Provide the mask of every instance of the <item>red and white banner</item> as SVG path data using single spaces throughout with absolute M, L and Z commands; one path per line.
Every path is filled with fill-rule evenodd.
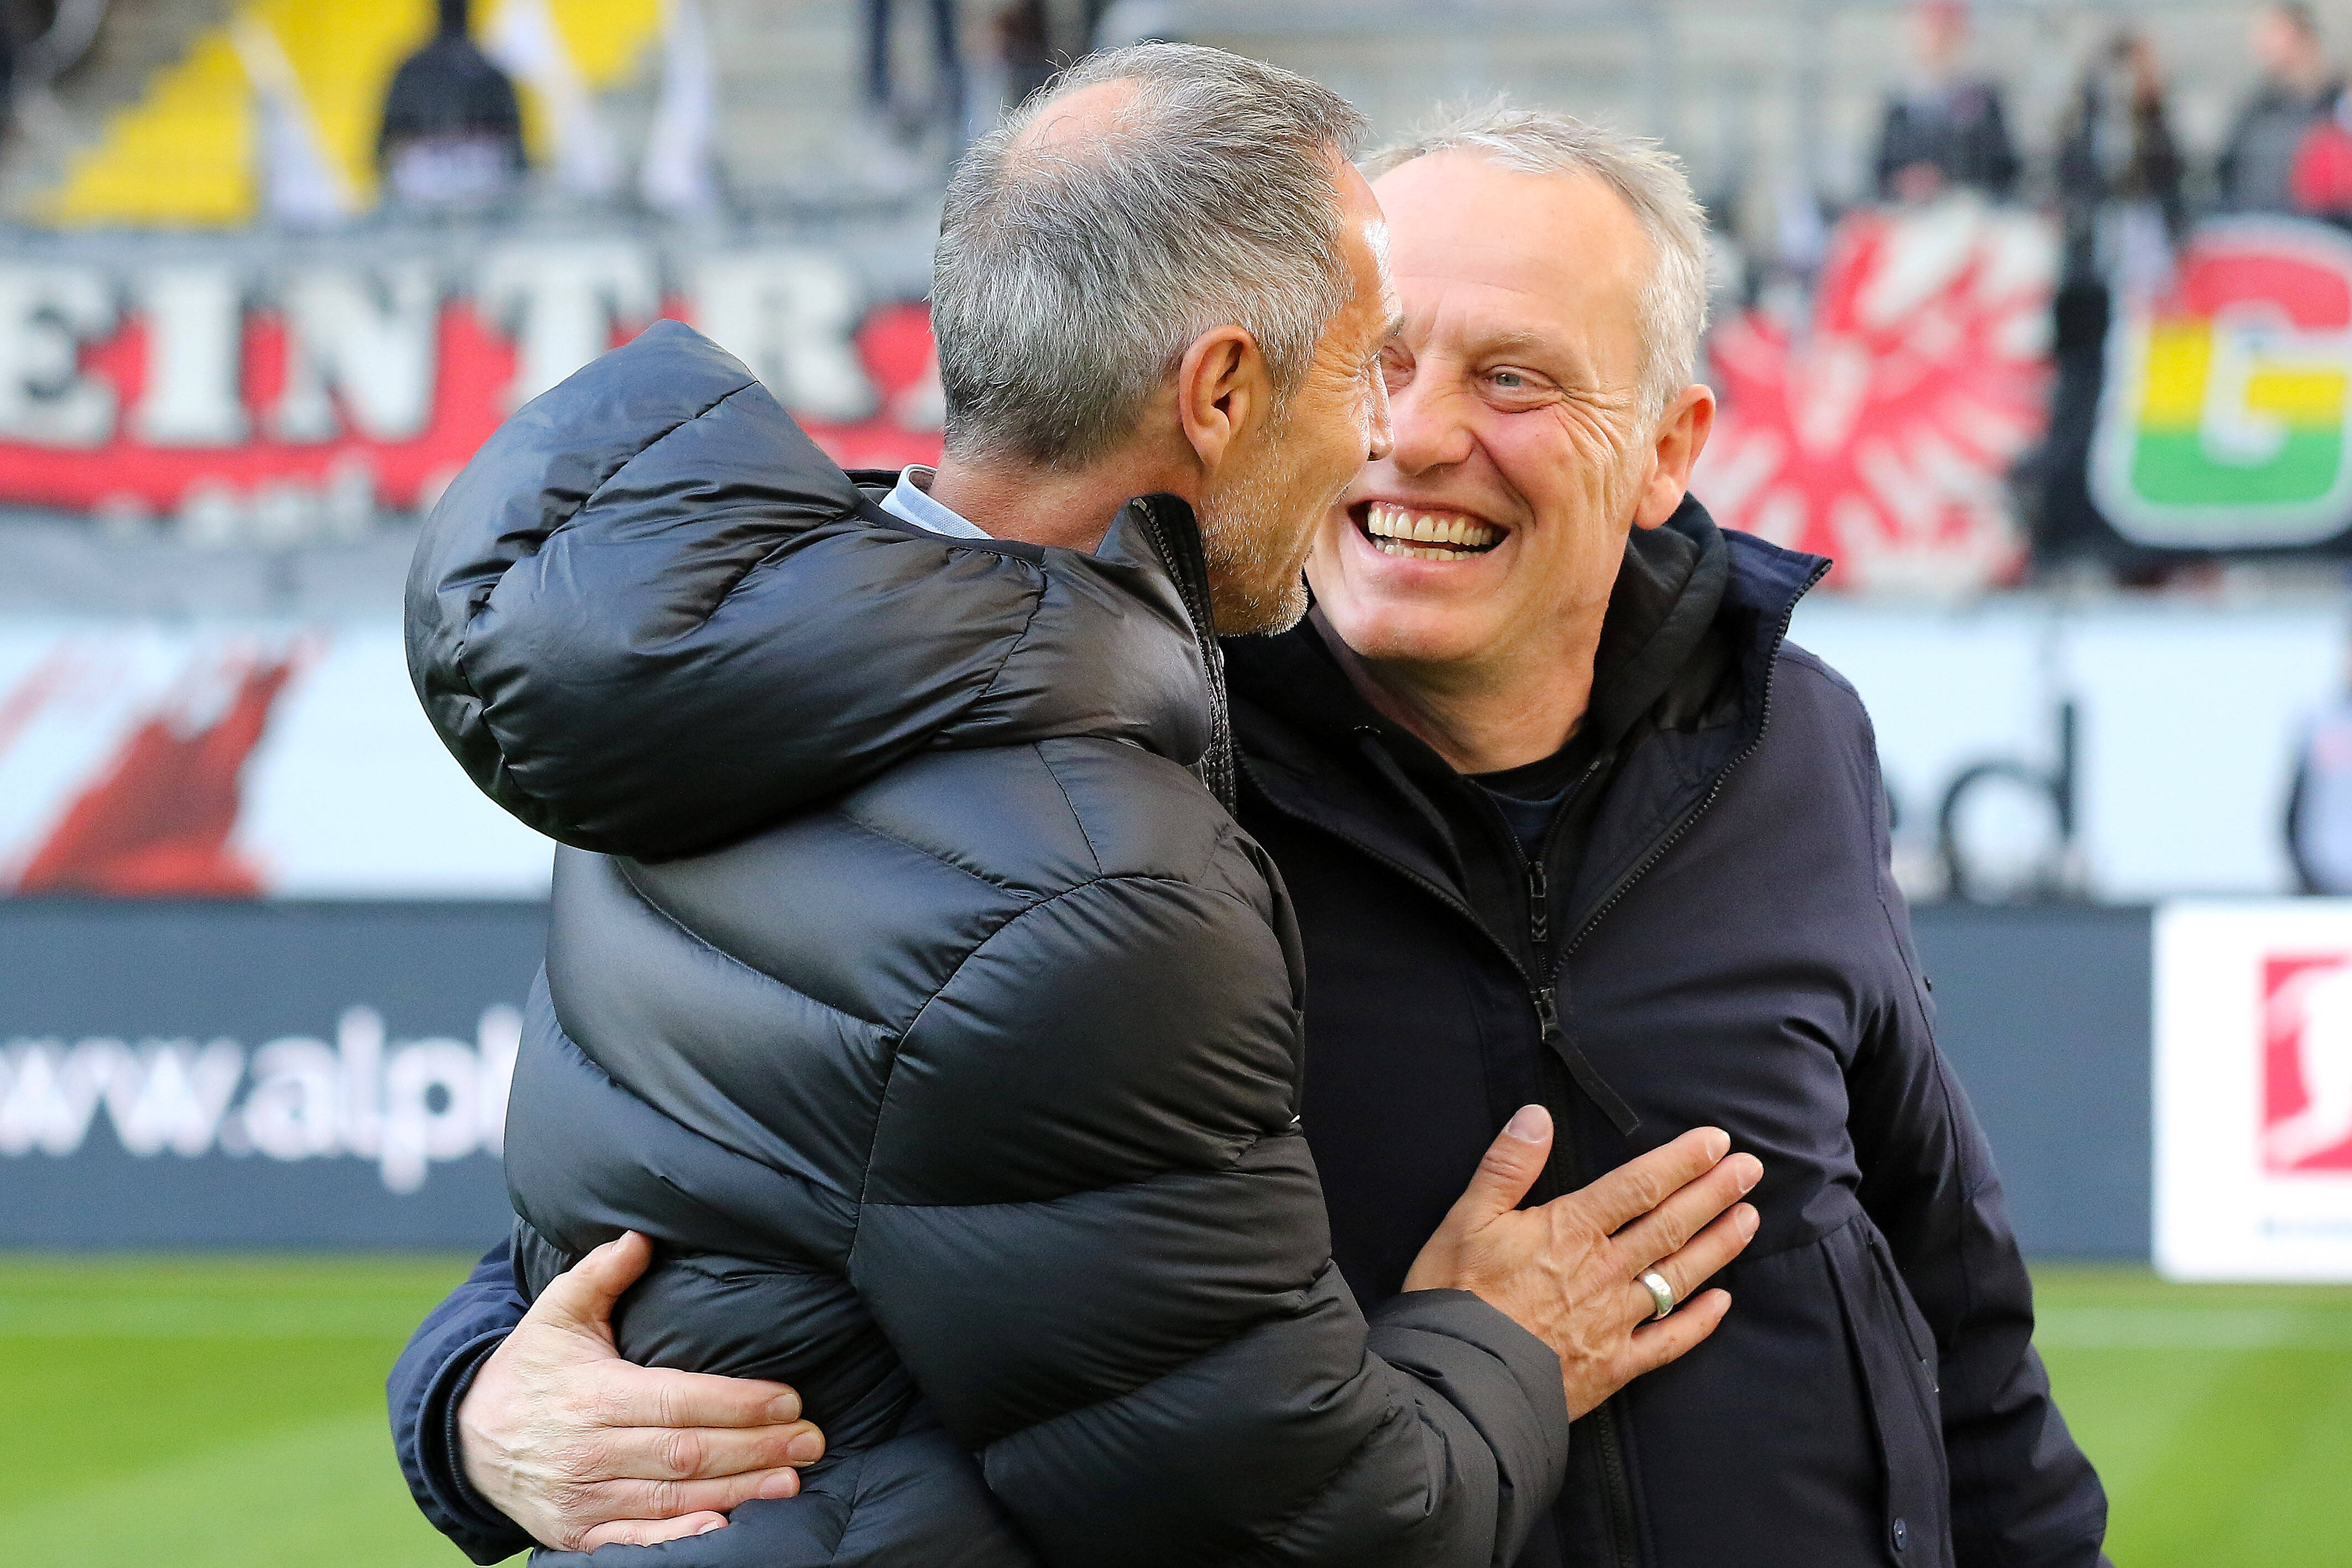
M 257 235 L 231 242 L 67 246 L 0 259 L 0 504 L 95 512 L 117 520 L 166 519 L 195 543 L 282 542 L 360 532 L 382 511 L 425 507 L 511 410 L 664 315 L 692 322 L 744 360 L 845 465 L 888 467 L 937 457 L 940 403 L 925 306 L 870 283 L 844 253 L 774 238 L 688 246 L 658 234 L 619 231 L 582 235 L 385 230 L 372 244 L 347 238 L 291 250 Z
M 2006 474 L 2044 428 L 2050 303 L 2058 257 L 2055 235 L 2038 215 L 1957 199 L 1922 211 L 1857 211 L 1838 226 L 1808 322 L 1792 325 L 1758 309 L 1733 316 L 1713 333 L 1708 354 L 1722 412 L 1693 486 L 1721 523 L 1837 560 L 1832 585 L 1855 591 L 1972 591 L 2013 581 L 2026 560 L 2009 495 Z
M 142 622 L 74 622 L 0 630 L 0 893 L 113 896 L 544 896 L 551 847 L 481 796 L 433 736 L 407 681 L 398 623 L 388 620 L 320 629 L 221 623 L 196 630 Z
M 2156 1251 L 2160 1270 L 2176 1280 L 2352 1281 L 2352 900 L 2301 900 L 2289 903 L 2175 904 L 2159 910 L 2156 930 Z

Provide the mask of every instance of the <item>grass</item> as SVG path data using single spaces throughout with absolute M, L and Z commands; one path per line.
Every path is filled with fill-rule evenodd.
M 383 1401 L 383 1377 L 416 1321 L 463 1274 L 469 1260 L 456 1258 L 79 1259 L 0 1257 L 0 1538 L 5 1561 L 97 1568 L 464 1568 L 465 1560 L 417 1515 L 393 1459 Z
M 0 1256 L 0 1538 L 6 1561 L 109 1568 L 458 1568 L 463 1561 L 415 1516 L 390 1457 L 380 1381 L 410 1327 L 466 1268 L 461 1258 L 65 1259 Z M 2121 1568 L 2234 1568 L 2239 1565 L 2352 1566 L 2352 1289 L 2166 1286 L 2137 1270 L 2040 1269 L 2043 1349 L 2070 1421 L 2105 1478 L 2115 1509 L 2110 1552 Z

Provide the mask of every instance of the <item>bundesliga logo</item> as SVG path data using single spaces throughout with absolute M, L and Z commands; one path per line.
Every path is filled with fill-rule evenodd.
M 2264 1170 L 2282 1175 L 2352 1173 L 2352 952 L 2319 956 L 2270 956 L 2263 965 L 2263 1072 L 2262 1158 Z

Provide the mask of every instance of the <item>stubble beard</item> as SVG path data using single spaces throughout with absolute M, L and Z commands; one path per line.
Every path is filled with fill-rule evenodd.
M 1200 523 L 1218 635 L 1270 635 L 1289 630 L 1306 615 L 1310 599 L 1302 574 L 1305 546 L 1312 538 L 1312 524 L 1301 531 L 1287 512 L 1291 504 L 1276 478 L 1276 464 L 1270 460 L 1203 502 Z

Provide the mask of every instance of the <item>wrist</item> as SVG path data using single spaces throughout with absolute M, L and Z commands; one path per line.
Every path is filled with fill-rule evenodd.
M 426 1485 L 447 1521 L 442 1527 L 474 1562 L 497 1563 L 534 1544 L 530 1535 L 492 1500 L 491 1491 L 479 1484 L 471 1463 L 471 1451 L 481 1445 L 468 1442 L 465 1413 L 487 1369 L 508 1337 L 504 1329 L 467 1343 L 448 1360 L 428 1395 L 418 1433 L 420 1467 Z

